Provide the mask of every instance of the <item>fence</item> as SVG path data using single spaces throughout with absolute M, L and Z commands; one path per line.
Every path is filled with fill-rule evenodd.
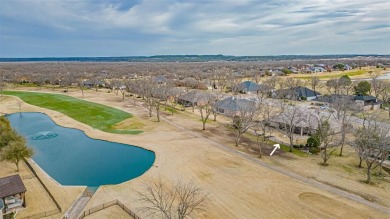
M 117 199 L 106 203 L 105 203 L 102 205 L 95 207 L 92 208 L 83 212 L 83 214 L 78 218 L 81 219 L 82 219 L 87 216 L 102 210 L 109 207 L 116 205 L 117 205 L 121 208 L 128 214 L 135 219 L 142 219 L 139 217 L 131 210 L 118 200 Z
M 41 213 L 34 215 L 22 218 L 23 219 L 37 219 L 50 216 L 55 215 L 60 213 L 62 212 L 58 209 L 57 209 L 50 211 Z
M 60 205 L 58 204 L 54 197 L 46 186 L 40 178 L 36 172 L 27 160 L 24 160 L 26 164 L 41 184 L 45 190 L 49 195 L 51 199 L 52 199 L 59 211 L 60 212 L 62 212 Z

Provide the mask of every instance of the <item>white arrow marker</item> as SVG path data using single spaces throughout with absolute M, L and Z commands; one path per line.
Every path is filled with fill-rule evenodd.
M 275 152 L 277 148 L 280 149 L 280 145 L 279 144 L 275 144 L 273 145 L 275 148 L 273 150 L 270 154 L 270 156 L 272 156 L 274 152 Z

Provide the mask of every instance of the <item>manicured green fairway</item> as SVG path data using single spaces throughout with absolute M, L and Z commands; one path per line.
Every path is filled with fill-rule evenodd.
M 94 128 L 107 132 L 125 134 L 138 134 L 144 132 L 140 130 L 122 130 L 114 129 L 115 124 L 132 117 L 132 115 L 123 111 L 107 106 L 63 95 L 30 92 L 10 91 L 4 91 L 4 94 L 17 96 L 27 103 L 37 106 L 57 111 L 62 113 L 78 121 L 91 126 Z

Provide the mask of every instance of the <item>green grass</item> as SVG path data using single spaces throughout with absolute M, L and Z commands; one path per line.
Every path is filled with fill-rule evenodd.
M 291 153 L 293 153 L 295 155 L 302 157 L 307 157 L 308 155 L 308 154 L 300 150 L 293 148 Z M 278 143 L 280 145 L 280 149 L 286 152 L 289 152 L 290 154 L 289 150 L 290 152 L 290 147 L 286 145 Z M 277 143 L 273 141 L 270 141 L 270 142 L 272 145 Z
M 362 75 L 368 72 L 364 70 L 359 70 L 357 71 L 347 72 L 343 72 L 335 74 L 331 74 L 331 73 L 328 75 L 318 76 L 318 78 L 322 79 L 326 79 L 339 78 L 345 75 L 348 75 L 350 77 L 355 76 Z M 304 79 L 311 79 L 312 76 L 305 76 L 301 77 L 297 76 L 297 78 Z
M 165 112 L 166 111 L 170 113 L 177 113 L 178 111 L 174 108 L 170 106 L 162 106 L 162 108 Z
M 308 154 L 300 150 L 293 148 L 292 153 L 295 155 L 302 157 L 307 157 L 308 155 Z M 288 152 L 290 151 L 290 147 L 282 144 L 280 144 L 281 150 L 286 151 L 284 152 Z
M 114 126 L 118 123 L 124 120 L 132 117 L 132 115 L 126 112 L 107 106 L 71 97 L 63 95 L 30 92 L 10 91 L 4 91 L 4 94 L 16 96 L 20 98 L 25 102 L 33 105 L 53 110 L 60 112 L 76 120 L 92 127 L 106 132 L 124 134 L 138 134 L 144 132 L 140 130 L 133 130 L 115 129 Z

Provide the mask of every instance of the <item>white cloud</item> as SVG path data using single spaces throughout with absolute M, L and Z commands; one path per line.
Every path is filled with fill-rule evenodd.
M 62 1 L 58 0 L 22 1 L 12 1 L 4 0 L 0 9 L 0 21 L 5 24 L 0 33 L 8 38 L 0 38 L 7 43 L 6 51 L 0 52 L 0 56 L 7 56 L 7 51 L 11 51 L 13 43 L 11 35 L 20 34 L 32 42 L 41 42 L 36 39 L 53 36 L 53 40 L 57 43 L 64 39 L 70 44 L 70 40 L 85 41 L 92 39 L 97 43 L 104 44 L 122 43 L 127 46 L 124 50 L 133 51 L 130 55 L 145 54 L 142 48 L 148 49 L 154 54 L 196 53 L 214 54 L 225 53 L 237 55 L 301 54 L 306 52 L 311 54 L 348 53 L 388 53 L 390 46 L 387 41 L 390 37 L 388 22 L 390 15 L 386 9 L 390 9 L 390 2 L 386 0 L 331 0 L 267 0 L 263 1 L 241 0 L 210 0 L 192 1 L 188 0 L 174 1 L 144 0 L 128 6 L 129 1 Z M 371 41 L 365 45 L 364 40 L 376 39 L 376 43 Z M 109 55 L 116 55 L 111 49 Z M 31 28 L 21 28 L 30 24 Z M 133 43 L 123 43 L 131 39 Z M 36 30 L 42 31 L 41 36 Z M 134 48 L 134 43 L 139 45 Z

